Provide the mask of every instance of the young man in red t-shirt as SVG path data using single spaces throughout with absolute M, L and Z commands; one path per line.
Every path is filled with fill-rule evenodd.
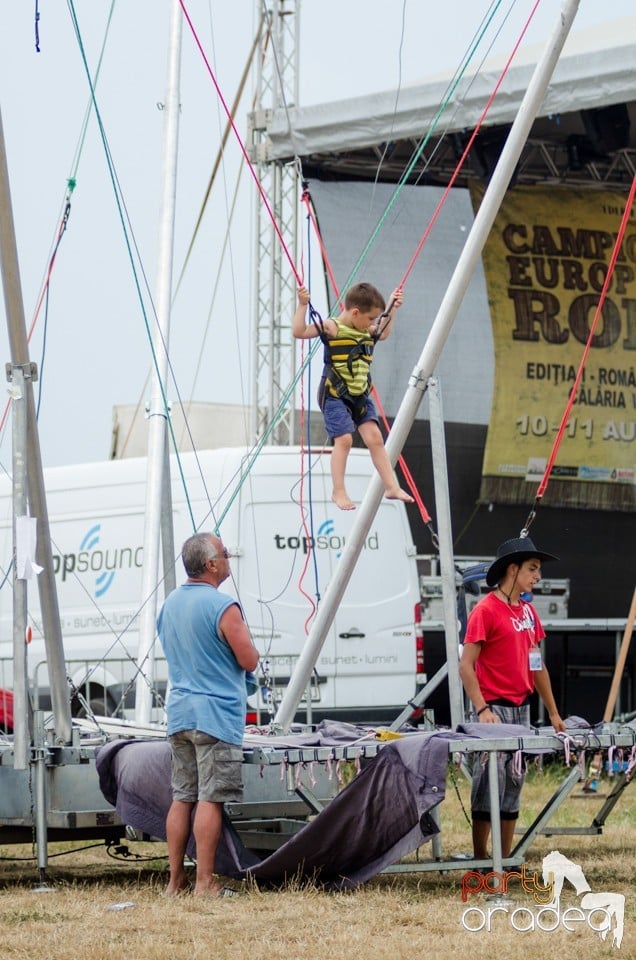
M 529 700 L 535 688 L 544 703 L 552 726 L 559 733 L 566 729 L 557 709 L 548 672 L 542 660 L 539 644 L 545 634 L 536 610 L 522 595 L 531 594 L 541 577 L 541 562 L 558 559 L 552 555 L 539 551 L 528 536 L 507 540 L 498 547 L 495 560 L 488 570 L 485 582 L 495 589 L 478 603 L 469 616 L 459 670 L 466 693 L 472 702 L 479 722 L 530 725 Z M 524 776 L 514 773 L 510 755 L 498 753 L 500 776 L 500 805 L 502 857 L 510 857 Z M 490 829 L 490 811 L 487 767 L 476 761 L 473 776 L 471 803 L 474 854 L 476 859 L 486 859 Z

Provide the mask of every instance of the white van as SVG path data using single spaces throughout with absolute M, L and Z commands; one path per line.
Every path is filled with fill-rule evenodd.
M 275 709 L 305 641 L 316 605 L 324 594 L 354 520 L 356 511 L 341 511 L 332 503 L 329 452 L 302 454 L 299 447 L 264 447 L 255 459 L 243 448 L 229 448 L 185 454 L 171 464 L 177 584 L 185 579 L 179 553 L 183 541 L 196 529 L 213 530 L 218 523 L 225 545 L 232 551 L 232 578 L 222 586 L 239 600 L 262 658 L 258 709 L 260 722 L 266 722 Z M 54 468 L 44 471 L 64 648 L 70 680 L 100 714 L 105 699 L 108 711 L 130 716 L 135 688 L 138 616 L 142 603 L 143 536 L 146 495 L 146 459 L 140 458 Z M 318 658 L 312 680 L 309 717 L 379 722 L 394 718 L 416 691 L 416 608 L 420 597 L 415 552 L 403 502 L 383 500 L 372 524 L 357 565 Z M 28 653 L 30 679 L 44 707 L 48 683 L 37 586 L 29 581 L 29 614 L 34 634 Z M 10 575 L 0 590 L 0 686 L 11 687 L 12 597 Z M 361 501 L 373 470 L 367 450 L 353 449 L 347 465 L 347 485 L 353 500 Z M 0 484 L 0 556 L 7 571 L 12 550 L 10 481 Z M 154 683 L 158 706 L 165 688 L 165 664 L 157 641 Z M 297 717 L 306 720 L 308 702 L 303 702 Z M 157 609 L 164 599 L 163 586 L 158 586 Z

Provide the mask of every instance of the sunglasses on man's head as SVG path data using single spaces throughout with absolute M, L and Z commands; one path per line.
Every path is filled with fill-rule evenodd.
M 208 559 L 214 560 L 220 557 L 226 559 L 230 559 L 231 555 L 227 548 L 223 548 L 222 552 L 215 554 Z

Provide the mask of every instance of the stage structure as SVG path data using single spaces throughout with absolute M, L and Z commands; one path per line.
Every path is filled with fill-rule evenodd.
M 272 223 L 262 203 L 255 203 L 255 239 L 254 372 L 254 390 L 252 406 L 253 436 L 263 436 L 270 430 L 268 442 L 279 445 L 290 445 L 295 442 L 293 405 L 283 403 L 286 391 L 294 376 L 295 346 L 290 324 L 296 307 L 296 281 L 288 266 Z M 274 0 L 267 8 L 260 35 L 256 104 L 248 119 L 248 149 L 260 183 L 267 197 L 282 235 L 296 261 L 299 194 L 298 172 L 294 164 L 273 162 L 267 132 L 274 113 L 281 110 L 285 115 L 298 104 L 298 24 L 300 0 Z M 257 3 L 259 13 L 264 5 Z

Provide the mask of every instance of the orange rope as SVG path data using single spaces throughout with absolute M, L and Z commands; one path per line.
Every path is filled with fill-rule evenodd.
M 67 199 L 58 229 L 56 238 L 52 254 L 50 258 L 44 282 L 41 291 L 27 335 L 27 343 L 30 343 L 44 300 L 49 288 L 52 273 L 60 243 L 65 232 L 70 214 L 71 206 L 70 200 Z M 0 433 L 4 429 L 11 405 L 11 399 L 6 402 L 4 410 L 0 419 Z

